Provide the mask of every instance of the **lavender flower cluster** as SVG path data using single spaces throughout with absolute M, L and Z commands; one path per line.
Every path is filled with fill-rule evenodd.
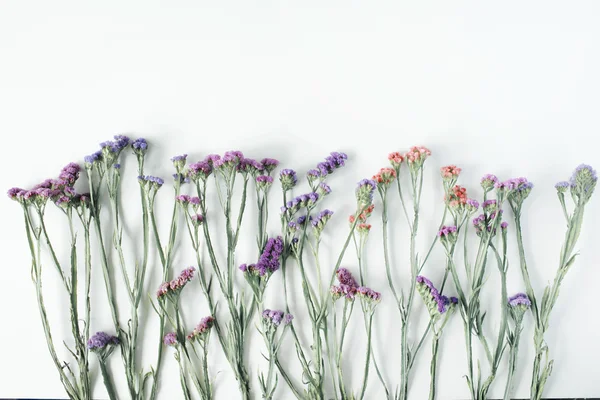
M 293 315 L 280 310 L 275 310 L 265 309 L 262 313 L 262 317 L 265 322 L 277 328 L 282 322 L 286 325 L 289 325 L 293 319 Z
M 280 268 L 280 258 L 283 252 L 283 241 L 281 236 L 274 238 L 269 238 L 261 255 L 257 263 L 255 264 L 243 264 L 238 268 L 245 273 L 249 273 L 260 276 L 260 277 L 269 276 Z
M 43 205 L 49 200 L 53 201 L 56 205 L 63 207 L 74 206 L 87 203 L 90 198 L 89 194 L 80 194 L 76 193 L 74 186 L 80 175 L 80 166 L 75 163 L 68 163 L 61 171 L 57 179 L 47 179 L 27 190 L 16 187 L 9 189 L 7 194 L 10 199 L 26 204 L 36 204 Z
M 98 332 L 90 337 L 87 344 L 88 349 L 92 351 L 99 351 L 105 348 L 110 345 L 119 345 L 119 340 L 116 336 L 112 336 L 104 332 Z
M 336 271 L 336 275 L 339 285 L 335 285 L 330 288 L 330 292 L 334 301 L 343 297 L 347 300 L 353 300 L 357 295 L 368 302 L 378 303 L 381 299 L 381 294 L 367 287 L 359 286 L 352 274 L 345 268 L 340 268 Z
M 421 275 L 416 277 L 417 285 L 417 290 L 422 297 L 432 317 L 436 317 L 446 312 L 450 306 L 458 303 L 458 299 L 455 297 L 449 297 L 442 295 L 429 279 Z

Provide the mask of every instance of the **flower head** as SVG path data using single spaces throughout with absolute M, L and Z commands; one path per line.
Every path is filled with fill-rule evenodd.
M 520 323 L 525 313 L 531 306 L 531 302 L 528 296 L 524 293 L 518 293 L 508 298 L 508 304 L 510 313 L 512 318 L 518 323 Z
M 498 181 L 498 179 L 495 175 L 491 174 L 487 174 L 482 177 L 481 181 L 481 185 L 485 192 L 487 192 L 493 189 L 495 185 Z
M 466 202 L 466 208 L 468 213 L 471 214 L 475 213 L 478 209 L 479 207 L 479 203 L 477 200 L 473 199 L 467 199 Z
M 381 293 L 375 291 L 367 287 L 361 286 L 357 288 L 357 295 L 361 298 L 370 303 L 379 303 L 381 300 Z
M 571 191 L 574 196 L 579 199 L 585 204 L 591 197 L 595 188 L 598 179 L 596 170 L 594 170 L 591 166 L 584 164 L 580 164 L 573 173 L 570 179 Z
M 449 165 L 440 168 L 440 174 L 444 181 L 456 181 L 461 172 L 461 168 L 460 168 L 455 165 Z
M 143 138 L 137 138 L 131 143 L 131 147 L 132 147 L 134 153 L 139 156 L 143 156 L 146 152 L 148 147 L 147 141 Z
M 98 332 L 89 338 L 87 345 L 88 349 L 92 351 L 96 352 L 100 351 L 104 349 L 108 346 L 114 346 L 119 344 L 119 340 L 116 336 L 112 336 L 104 332 Z
M 356 193 L 356 198 L 360 209 L 361 208 L 372 204 L 374 191 L 377 186 L 376 181 L 367 179 L 362 179 L 364 180 L 359 181 L 357 186 Z
M 388 159 L 393 168 L 397 171 L 400 167 L 402 163 L 404 160 L 404 156 L 399 152 L 393 152 L 388 155 Z
M 193 181 L 198 181 L 199 179 L 206 180 L 211 174 L 213 170 L 212 163 L 206 160 L 200 161 L 189 165 L 186 175 Z
M 356 281 L 349 270 L 345 268 L 339 268 L 336 272 L 336 276 L 340 284 L 349 286 L 353 287 L 357 287 L 358 285 Z
M 379 187 L 385 189 L 389 188 L 389 187 L 396 177 L 397 175 L 396 170 L 392 168 L 382 168 L 378 173 L 373 176 L 372 180 L 376 182 Z
M 423 166 L 425 161 L 431 154 L 430 150 L 423 146 L 413 146 L 404 156 L 409 166 L 413 171 L 418 169 Z
M 269 158 L 263 158 L 260 162 L 265 171 L 269 174 L 279 165 L 279 161 L 275 159 Z
M 327 209 L 323 209 L 325 210 L 320 211 L 316 217 L 312 219 L 311 220 L 311 224 L 314 229 L 316 234 L 319 235 L 323 230 L 325 226 L 333 214 L 333 211 Z
M 438 233 L 438 236 L 443 245 L 448 249 L 449 249 L 451 245 L 455 244 L 458 238 L 457 226 L 442 226 Z
M 568 182 L 566 181 L 562 181 L 557 183 L 556 183 L 555 187 L 558 193 L 565 193 L 571 186 L 572 185 Z
M 295 171 L 291 169 L 284 169 L 280 171 L 280 173 L 279 178 L 282 185 L 282 188 L 284 191 L 288 191 L 292 189 L 297 183 L 297 176 Z
M 259 190 L 265 191 L 272 185 L 273 181 L 273 177 L 272 177 L 268 175 L 260 175 L 256 177 L 256 183 Z
M 263 251 L 256 264 L 242 264 L 239 268 L 242 272 L 251 274 L 255 276 L 264 277 L 269 277 L 280 268 L 280 258 L 283 252 L 283 240 L 281 236 L 276 237 L 272 237 L 268 239 Z
M 272 329 L 276 329 L 281 325 L 282 321 L 286 326 L 290 324 L 293 319 L 293 315 L 284 312 L 280 310 L 275 310 L 265 309 L 262 313 L 263 322 L 268 328 Z
M 417 285 L 417 291 L 419 292 L 425 303 L 432 319 L 436 319 L 437 318 L 455 304 L 457 303 L 457 301 L 451 300 L 446 296 L 443 295 L 438 291 L 430 280 L 421 275 L 416 277 Z
M 211 329 L 215 323 L 215 319 L 211 315 L 206 317 L 202 318 L 198 325 L 194 329 L 187 337 L 188 340 L 192 341 L 205 339 L 209 334 Z
M 157 298 L 160 299 L 173 296 L 178 296 L 181 291 L 189 281 L 193 278 L 195 271 L 195 267 L 190 267 L 183 270 L 178 277 L 171 281 L 163 282 L 159 287 L 157 294 Z
M 259 162 L 253 159 L 247 158 L 242 158 L 239 162 L 236 167 L 237 171 L 243 174 L 250 173 L 254 177 L 258 176 L 258 175 L 263 173 L 265 170 L 264 165 Z
M 467 202 L 467 193 L 466 188 L 459 185 L 454 185 L 444 197 L 446 204 L 451 208 L 456 210 L 458 209 L 463 210 Z
M 163 341 L 164 345 L 174 347 L 172 346 L 176 346 L 178 343 L 177 336 L 175 332 L 171 332 L 169 333 L 168 333 L 164 336 Z

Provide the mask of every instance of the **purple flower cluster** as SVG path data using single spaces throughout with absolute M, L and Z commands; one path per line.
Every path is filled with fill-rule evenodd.
M 269 276 L 280 268 L 280 258 L 283 251 L 283 241 L 281 236 L 274 238 L 273 237 L 268 239 L 264 249 L 257 263 L 255 264 L 243 264 L 238 268 L 245 273 L 250 273 L 261 276 Z
M 162 283 L 159 287 L 157 294 L 157 298 L 161 299 L 168 295 L 173 294 L 178 294 L 188 282 L 192 279 L 194 275 L 195 269 L 193 266 L 188 268 L 184 269 L 176 279 Z
M 260 163 L 261 164 L 263 169 L 269 174 L 279 165 L 279 161 L 275 159 L 269 158 L 263 158 Z
M 100 147 L 105 151 L 116 154 L 120 153 L 123 149 L 129 145 L 130 140 L 127 136 L 123 135 L 114 135 L 114 141 L 107 141 L 100 143 Z
M 490 199 L 483 202 L 482 207 L 483 211 L 487 214 L 490 214 L 496 211 L 498 208 L 497 200 L 493 199 Z
M 138 180 L 142 186 L 151 186 L 157 188 L 161 187 L 164 183 L 163 179 L 158 177 L 147 175 L 145 176 L 138 176 Z
M 291 190 L 297 183 L 297 175 L 295 171 L 291 169 L 283 169 L 280 173 L 279 178 L 282 185 L 282 189 L 285 191 Z
M 298 196 L 294 199 L 287 202 L 286 205 L 281 208 L 281 211 L 289 216 L 291 216 L 303 208 L 309 207 L 315 205 L 319 199 L 319 194 L 315 192 L 309 193 Z
M 381 299 L 381 294 L 367 287 L 359 286 L 357 282 L 350 272 L 350 271 L 345 268 L 339 268 L 336 272 L 336 276 L 340 285 L 331 286 L 330 291 L 334 301 L 342 297 L 346 298 L 348 300 L 353 300 L 357 295 L 364 300 L 373 303 L 378 303 Z
M 479 207 L 479 203 L 477 200 L 473 199 L 467 199 L 466 202 L 466 206 L 467 212 L 471 214 L 477 211 Z
M 358 286 L 357 282 L 349 270 L 345 268 L 339 268 L 336 272 L 336 276 L 340 284 L 349 286 L 356 287 Z
M 379 302 L 381 299 L 381 293 L 375 291 L 367 287 L 365 287 L 361 286 L 356 289 L 357 295 L 370 302 Z
M 279 326 L 282 322 L 286 325 L 289 325 L 293 319 L 293 315 L 280 310 L 275 310 L 265 309 L 262 313 L 262 317 L 265 322 L 275 327 L 275 328 Z
M 439 230 L 438 235 L 440 237 L 445 237 L 456 233 L 457 231 L 457 227 L 455 226 L 441 226 L 443 227 Z
M 104 332 L 98 332 L 92 336 L 88 341 L 87 346 L 91 351 L 99 351 L 105 348 L 109 345 L 119 345 L 119 339 L 115 336 L 111 336 Z
M 311 219 L 311 224 L 315 230 L 319 233 L 323 230 L 326 224 L 329 220 L 333 214 L 333 211 L 327 209 L 323 209 L 325 210 L 320 211 L 318 215 L 315 218 Z
M 210 176 L 213 170 L 212 163 L 211 163 L 205 159 L 205 160 L 194 163 L 188 165 L 188 169 L 186 175 L 194 181 L 201 179 L 205 180 L 209 176 Z
M 47 179 L 28 190 L 15 187 L 8 190 L 7 195 L 13 200 L 30 204 L 45 204 L 48 199 L 54 201 L 57 205 L 62 207 L 71 206 L 76 206 L 89 200 L 89 194 L 80 195 L 75 192 L 74 185 L 80 176 L 80 166 L 75 163 L 68 163 L 60 172 L 58 179 Z
M 181 204 L 183 206 L 192 205 L 196 210 L 200 205 L 200 198 L 196 196 L 182 195 L 178 195 L 175 199 L 177 203 Z
M 595 170 L 590 166 L 585 164 L 581 164 L 574 171 L 570 179 L 570 185 L 573 194 L 586 202 L 590 199 L 596 185 L 598 179 L 596 170 Z
M 571 186 L 572 185 L 568 182 L 566 181 L 562 181 L 555 184 L 555 186 L 556 190 L 560 193 L 565 193 Z
M 327 195 L 332 191 L 330 186 L 324 182 L 321 182 L 318 187 L 317 189 L 317 193 L 322 196 L 326 196 Z
M 531 306 L 531 302 L 527 295 L 524 293 L 518 293 L 513 296 L 509 297 L 508 302 L 509 306 L 514 307 L 521 306 L 525 306 L 523 307 L 528 308 Z
M 445 313 L 450 305 L 459 303 L 457 297 L 448 297 L 440 293 L 430 280 L 423 276 L 419 275 L 416 279 L 417 283 L 417 289 L 421 295 L 427 306 L 431 316 L 437 316 Z
M 320 177 L 324 177 L 332 173 L 337 169 L 345 165 L 345 161 L 348 157 L 345 153 L 337 152 L 331 152 L 329 156 L 326 157 L 324 161 L 317 164 L 317 168 Z
M 192 222 L 195 226 L 197 226 L 201 225 L 204 221 L 204 216 L 201 214 L 195 214 L 191 216 Z
M 261 190 L 265 190 L 269 188 L 272 185 L 273 181 L 273 177 L 268 175 L 260 175 L 256 177 L 256 181 L 257 187 Z
M 188 340 L 193 341 L 199 338 L 207 335 L 210 330 L 213 326 L 215 321 L 214 317 L 210 316 L 205 316 L 207 317 L 202 318 L 198 325 L 194 329 L 187 337 Z
M 168 333 L 164 336 L 163 341 L 164 345 L 169 346 L 173 346 L 177 345 L 178 342 L 176 333 L 175 332 L 171 332 L 169 333 Z
M 356 194 L 357 201 L 360 206 L 366 206 L 372 204 L 373 200 L 373 196 L 374 192 L 377 187 L 377 183 L 373 180 L 368 179 L 364 179 L 359 181 L 357 185 Z
M 134 153 L 142 155 L 143 154 L 147 151 L 148 146 L 147 141 L 143 138 L 136 138 L 131 144 Z
M 89 155 L 85 156 L 84 159 L 85 164 L 89 167 L 95 162 L 100 161 L 103 159 L 102 152 L 101 150 Z
M 487 174 L 482 177 L 481 181 L 481 185 L 483 189 L 487 192 L 493 189 L 496 184 L 498 183 L 498 179 L 495 175 L 491 174 Z

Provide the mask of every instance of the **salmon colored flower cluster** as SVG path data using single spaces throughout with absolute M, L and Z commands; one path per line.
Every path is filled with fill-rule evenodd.
M 453 180 L 457 179 L 461 172 L 461 168 L 460 168 L 455 165 L 449 165 L 447 166 L 441 167 L 440 170 L 441 175 L 444 180 Z
M 367 208 L 358 216 L 359 222 L 360 223 L 366 223 L 367 220 L 371 215 L 374 209 L 374 205 L 372 204 Z M 351 215 L 350 214 L 349 219 L 350 224 L 354 223 L 356 219 L 355 215 Z
M 391 168 L 383 168 L 371 178 L 379 185 L 383 185 L 384 187 L 388 187 L 393 181 L 396 177 L 397 175 L 395 170 Z
M 405 154 L 405 158 L 408 164 L 416 164 L 421 165 L 425 160 L 425 159 L 431 155 L 431 151 L 423 146 L 414 146 Z
M 463 206 L 467 203 L 467 193 L 466 188 L 459 185 L 454 185 L 450 191 L 449 195 L 443 197 L 445 201 L 449 207 L 454 208 L 458 207 Z
M 404 156 L 399 152 L 393 152 L 388 155 L 388 159 L 393 167 L 396 169 L 398 169 L 404 160 Z

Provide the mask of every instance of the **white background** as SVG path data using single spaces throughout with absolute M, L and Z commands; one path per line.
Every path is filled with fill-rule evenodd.
M 464 169 L 460 182 L 476 197 L 481 195 L 477 180 L 485 173 L 496 173 L 502 178 L 526 176 L 537 185 L 527 203 L 524 219 L 528 257 L 537 294 L 554 275 L 565 228 L 553 184 L 567 178 L 579 162 L 600 165 L 595 139 L 599 131 L 600 85 L 600 3 L 516 2 L 491 3 L 304 1 L 301 5 L 274 1 L 252 2 L 30 2 L 4 1 L 0 6 L 0 130 L 3 139 L 1 187 L 30 186 L 47 177 L 55 177 L 66 162 L 79 161 L 116 132 L 146 137 L 151 143 L 148 172 L 165 177 L 171 173 L 170 156 L 186 152 L 193 161 L 212 153 L 238 148 L 254 158 L 272 156 L 303 174 L 331 150 L 347 151 L 351 160 L 329 181 L 335 191 L 325 205 L 336 211 L 324 241 L 324 262 L 330 269 L 347 231 L 346 216 L 352 212 L 354 183 L 387 165 L 386 154 L 417 144 L 429 146 L 434 153 L 428 164 L 419 247 L 422 254 L 436 231 L 442 208 L 438 167 L 455 162 Z M 64 394 L 45 345 L 29 272 L 29 258 L 19 206 L 3 199 L 0 208 L 3 277 L 0 298 L 0 397 L 58 397 Z M 600 209 L 598 195 L 590 202 L 578 247 L 582 254 L 565 281 L 546 337 L 556 363 L 546 391 L 546 397 L 600 396 L 597 286 L 600 257 L 595 248 Z M 390 385 L 399 382 L 399 325 L 385 278 L 381 254 L 380 213 L 375 212 L 368 259 L 369 286 L 382 291 L 384 299 L 376 314 L 375 351 Z M 438 386 L 439 399 L 466 398 L 468 392 L 462 375 L 467 371 L 461 323 L 457 314 L 442 339 Z M 64 295 L 47 263 L 44 290 L 57 341 L 69 334 Z M 408 286 L 406 226 L 399 211 L 392 210 L 396 282 Z M 236 384 L 215 340 L 211 355 L 217 398 L 237 398 Z M 349 382 L 358 389 L 364 342 L 363 327 L 357 322 L 345 354 Z M 531 368 L 532 328 L 528 317 L 516 381 L 516 397 L 527 397 Z M 93 331 L 111 329 L 99 267 L 95 271 Z M 427 343 L 413 372 L 411 399 L 423 399 L 427 395 L 429 347 Z M 155 358 L 157 335 L 155 320 L 145 304 L 143 315 L 153 318 L 143 329 L 145 369 Z M 176 367 L 168 351 L 160 398 L 180 398 Z M 208 311 L 196 285 L 188 294 L 186 317 L 190 327 Z M 256 257 L 250 216 L 238 259 L 241 264 Z M 483 306 L 497 308 L 498 281 L 495 267 L 491 267 Z M 250 338 L 250 372 L 255 379 L 263 343 L 254 331 Z M 510 293 L 523 290 L 511 235 Z M 424 272 L 438 283 L 444 270 L 439 247 Z M 175 272 L 194 261 L 186 236 L 182 236 Z M 163 233 L 171 207 L 170 188 L 163 188 L 159 201 Z M 273 189 L 270 234 L 277 234 L 278 188 Z M 282 307 L 278 277 L 270 286 L 271 307 Z M 427 317 L 417 300 L 412 339 Z M 133 222 L 140 206 L 133 190 L 126 206 Z M 367 399 L 384 397 L 373 372 Z M 126 178 L 135 189 L 134 158 L 124 162 Z M 112 355 L 119 387 L 125 389 L 119 354 Z M 296 324 L 307 323 L 298 289 Z M 284 355 L 286 365 L 298 365 L 289 340 Z M 502 396 L 504 372 L 493 385 L 492 397 Z M 356 272 L 354 253 L 349 252 L 343 264 Z M 291 398 L 282 380 L 275 398 Z M 493 311 L 486 328 L 489 335 L 498 327 Z M 94 391 L 96 398 L 107 398 L 99 381 Z M 64 226 L 52 225 L 59 244 Z M 147 291 L 154 291 L 159 282 L 156 274 Z

